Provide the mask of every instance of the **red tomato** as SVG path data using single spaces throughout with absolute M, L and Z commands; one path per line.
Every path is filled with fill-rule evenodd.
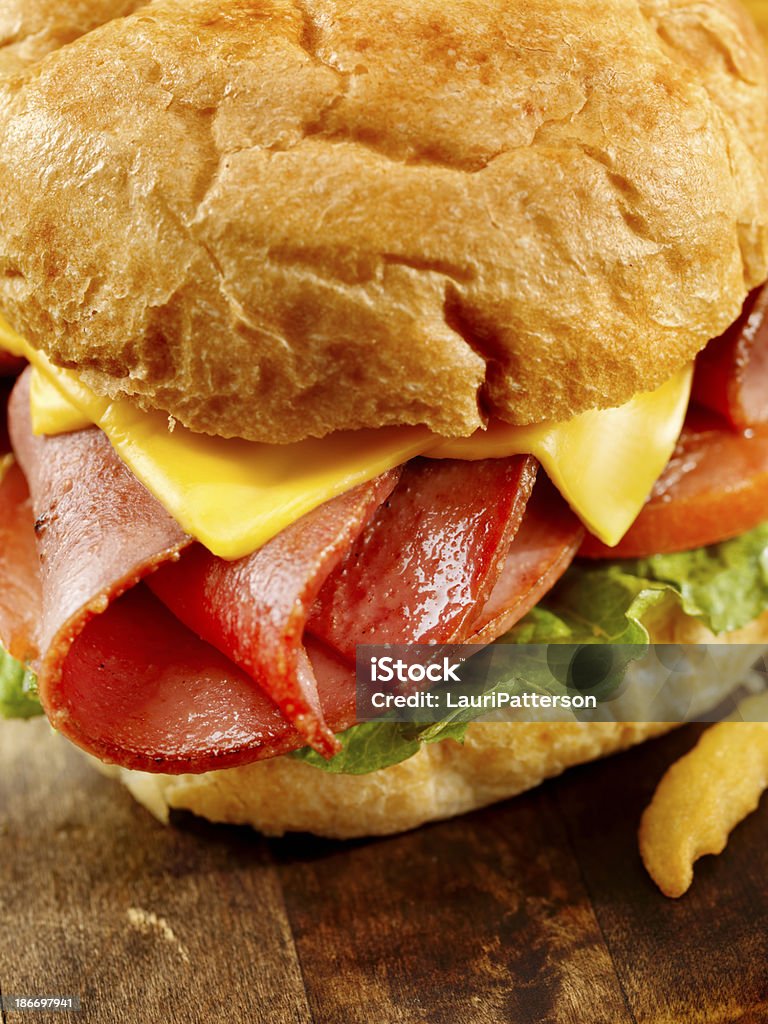
M 653 554 L 681 551 L 719 542 L 750 530 L 768 518 L 768 427 L 764 426 L 744 433 L 734 433 L 709 413 L 690 413 L 673 456 L 636 521 L 616 547 L 608 547 L 589 534 L 578 554 L 593 558 L 644 557 Z

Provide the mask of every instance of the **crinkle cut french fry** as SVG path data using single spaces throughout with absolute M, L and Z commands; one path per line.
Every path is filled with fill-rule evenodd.
M 768 724 L 761 722 L 722 722 L 706 730 L 694 749 L 670 767 L 662 779 L 642 819 L 639 834 L 641 856 L 648 872 L 665 895 L 679 898 L 689 887 L 693 879 L 693 864 L 702 855 L 720 853 L 726 845 L 729 834 L 738 823 L 757 807 L 762 793 L 768 786 Z

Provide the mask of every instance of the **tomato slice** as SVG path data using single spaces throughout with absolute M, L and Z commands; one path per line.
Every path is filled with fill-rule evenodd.
M 674 453 L 664 472 L 657 482 L 649 499 L 633 525 L 617 546 L 610 549 L 590 534 L 586 538 L 578 554 L 592 558 L 614 558 L 637 557 L 687 550 L 725 540 L 750 530 L 768 518 L 768 427 L 764 426 L 742 433 L 736 433 L 711 414 L 697 410 L 690 413 Z
M 732 426 L 738 429 L 768 423 L 768 286 L 762 286 L 749 294 L 739 317 L 722 336 L 710 342 L 697 358 L 692 394 L 693 401 L 719 414 Z

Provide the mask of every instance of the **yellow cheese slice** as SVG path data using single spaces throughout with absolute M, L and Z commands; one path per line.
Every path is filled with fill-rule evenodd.
M 171 431 L 167 414 L 144 412 L 125 400 L 114 401 L 94 394 L 72 371 L 55 367 L 46 358 L 0 320 L 0 344 L 16 354 L 23 355 L 69 405 L 81 414 L 80 418 L 69 408 L 58 427 L 82 426 L 83 418 L 102 429 L 121 458 L 187 532 L 221 558 L 235 559 L 251 553 L 303 515 L 328 500 L 420 454 L 436 440 L 428 429 L 421 427 L 342 432 L 327 439 L 309 439 L 286 447 L 196 434 L 179 424 Z M 34 421 L 54 428 L 62 403 L 58 397 L 35 412 Z M 51 389 L 35 385 L 35 397 L 45 400 Z
M 342 432 L 323 439 L 310 439 L 290 445 L 273 445 L 199 435 L 178 424 L 173 430 L 165 414 L 143 412 L 129 402 L 96 396 L 72 371 L 57 368 L 0 319 L 0 346 L 27 358 L 35 368 L 32 392 L 33 424 L 36 432 L 54 434 L 95 424 L 104 431 L 120 457 L 186 531 L 219 556 L 231 559 L 250 553 L 301 516 L 335 496 L 421 454 L 436 458 L 480 459 L 527 453 L 535 455 L 570 505 L 594 534 L 610 545 L 618 542 L 636 517 L 671 454 L 681 428 L 689 398 L 692 370 L 688 366 L 655 392 L 639 394 L 621 408 L 587 412 L 566 423 L 518 427 L 496 422 L 469 438 L 447 441 L 422 427 L 398 427 Z
M 593 534 L 609 545 L 616 545 L 634 521 L 670 458 L 683 425 L 690 396 L 693 368 L 689 364 L 654 392 L 638 394 L 623 406 L 605 410 L 590 410 L 565 423 L 547 423 L 518 428 L 495 420 L 486 431 L 468 438 L 447 441 L 428 453 L 431 458 L 483 459 L 518 454 L 532 454 L 538 459 L 557 488 Z
M 31 375 L 30 397 L 32 428 L 36 436 L 49 436 L 72 432 L 93 426 L 93 421 L 68 400 L 50 378 L 34 366 Z

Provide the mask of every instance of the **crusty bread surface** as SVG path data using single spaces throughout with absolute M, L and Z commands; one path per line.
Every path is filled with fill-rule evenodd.
M 149 0 L 1 0 L 0 5 L 0 76 L 8 75 L 21 69 L 109 21 L 132 13 L 149 2 Z
M 267 834 L 278 835 L 288 831 L 305 831 L 336 838 L 395 833 L 434 820 L 450 817 L 522 792 L 569 767 L 619 751 L 674 727 L 665 722 L 497 722 L 471 724 L 463 745 L 450 740 L 423 746 L 416 755 L 399 764 L 364 775 L 330 774 L 285 756 L 247 766 L 195 776 L 161 776 L 101 766 L 126 784 L 136 798 L 163 821 L 171 810 L 186 810 L 214 821 L 250 825 Z M 768 643 L 768 612 L 744 629 L 717 637 L 678 609 L 664 606 L 649 625 L 654 643 L 688 645 L 684 670 L 678 663 L 667 707 L 677 714 L 687 710 L 693 718 L 717 705 L 749 671 L 759 645 Z M 657 692 L 664 667 L 652 659 L 631 669 L 624 710 L 631 709 L 634 689 Z M 715 660 L 705 645 L 730 644 Z
M 0 0 L 0 22 L 11 35 L 17 8 L 28 24 L 0 86 L 0 308 L 57 362 L 76 367 L 96 390 L 161 409 L 198 431 L 284 442 L 341 429 L 419 422 L 447 435 L 469 434 L 492 415 L 517 423 L 567 418 L 587 408 L 614 405 L 660 383 L 735 319 L 746 293 L 768 273 L 767 62 L 754 25 L 735 0 L 417 0 L 170 0 L 73 4 L 82 15 L 58 32 L 64 6 L 43 0 Z M 90 32 L 90 24 L 141 7 Z

